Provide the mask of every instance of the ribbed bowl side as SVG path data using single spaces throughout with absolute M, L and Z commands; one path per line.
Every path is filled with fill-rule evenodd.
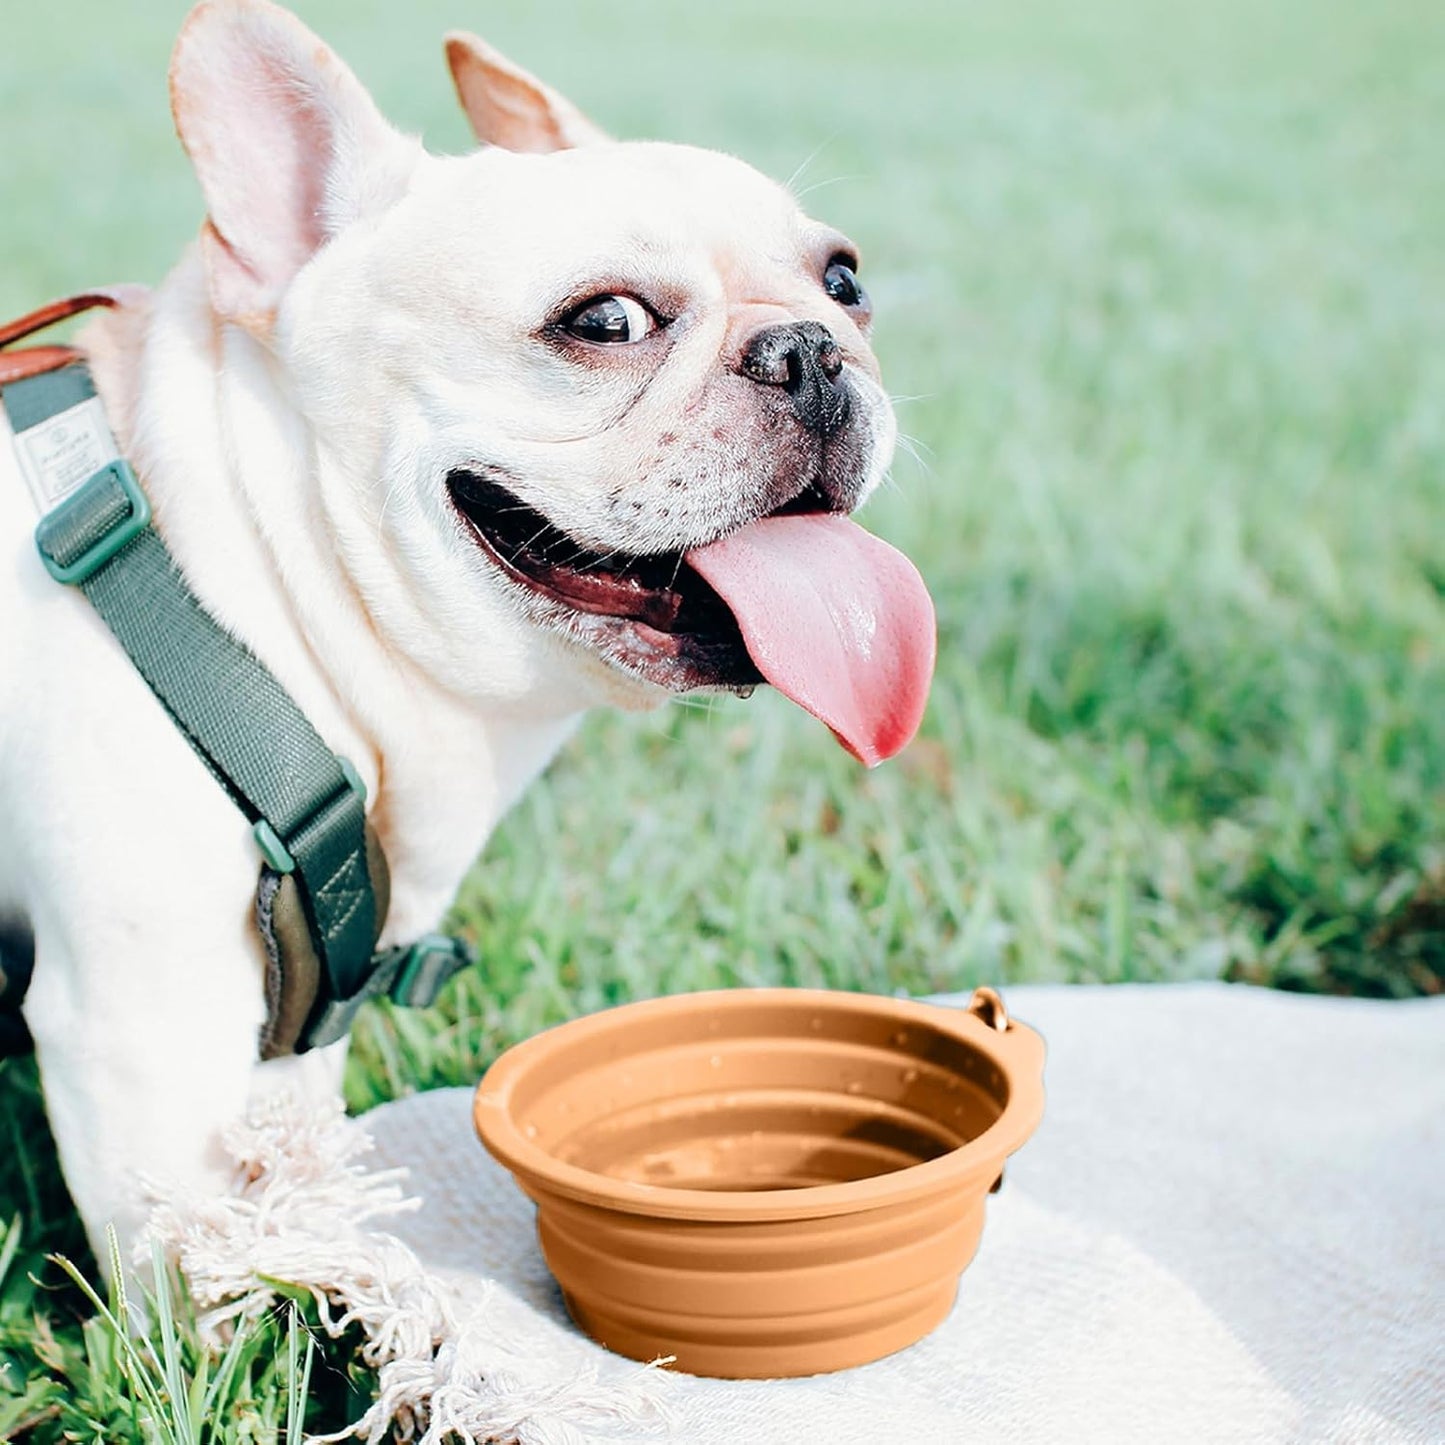
M 642 1360 L 674 1355 L 678 1369 L 724 1377 L 768 1377 L 834 1370 L 878 1358 L 916 1341 L 943 1317 L 956 1293 L 958 1277 L 979 1246 L 988 1180 L 981 1177 L 925 1198 L 840 1218 L 762 1223 L 643 1219 L 539 1194 L 538 1234 L 543 1252 L 579 1325 L 611 1350 Z

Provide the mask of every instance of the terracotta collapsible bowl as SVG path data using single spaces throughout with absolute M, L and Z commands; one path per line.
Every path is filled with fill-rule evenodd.
M 921 1338 L 947 1315 L 983 1227 L 985 1197 L 1041 1118 L 1043 1045 L 1037 1033 L 1007 1017 L 997 993 L 979 988 L 967 1009 L 837 991 L 744 989 L 675 996 L 619 1007 L 553 1028 L 502 1054 L 477 1089 L 474 1121 L 482 1141 L 537 1203 L 539 1243 L 576 1323 L 609 1349 L 643 1361 L 672 1355 L 678 1369 L 710 1376 L 764 1378 L 831 1371 L 877 1359 Z

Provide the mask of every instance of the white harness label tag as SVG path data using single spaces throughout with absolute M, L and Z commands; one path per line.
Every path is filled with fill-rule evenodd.
M 100 398 L 93 397 L 14 436 L 16 456 L 38 511 L 46 515 L 103 467 L 120 456 Z

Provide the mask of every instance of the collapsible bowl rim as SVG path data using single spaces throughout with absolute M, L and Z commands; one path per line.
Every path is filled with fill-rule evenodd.
M 474 1100 L 474 1127 L 487 1150 L 515 1175 L 530 1195 L 540 1192 L 643 1217 L 699 1220 L 780 1221 L 853 1213 L 916 1199 L 1002 1165 L 1035 1131 L 1043 1115 L 1043 1041 L 1034 1030 L 1007 1018 L 997 994 L 980 988 L 967 1006 L 953 1006 L 891 996 L 822 989 L 760 987 L 696 991 L 625 1004 L 556 1025 L 508 1049 L 494 1062 L 479 1085 Z M 903 1026 L 923 1026 L 946 1034 L 981 1053 L 1002 1076 L 1004 1097 L 998 1118 L 972 1139 L 943 1155 L 888 1172 L 846 1182 L 785 1189 L 713 1191 L 649 1185 L 600 1174 L 562 1161 L 525 1136 L 511 1112 L 512 1096 L 536 1058 L 556 1048 L 561 1034 L 577 1046 L 643 1018 L 695 1012 L 701 999 L 722 1013 L 782 1003 L 804 1015 L 826 1009 L 869 1015 Z M 1006 1022 L 1003 1027 L 985 1021 L 980 1010 Z

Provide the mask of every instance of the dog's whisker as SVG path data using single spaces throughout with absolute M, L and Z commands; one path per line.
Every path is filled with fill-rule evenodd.
M 920 439 L 908 433 L 900 432 L 896 442 L 916 461 L 921 465 L 928 466 L 930 460 L 935 454 L 932 448 Z
M 590 557 L 590 561 L 574 569 L 580 572 L 586 572 L 607 564 L 620 556 L 623 560 L 618 572 L 618 576 L 625 576 L 633 565 L 644 559 L 643 555 L 624 552 L 622 548 L 613 548 L 603 552 L 592 552 L 586 549 L 579 549 L 578 557 Z
M 867 178 L 857 173 L 830 177 L 818 181 L 796 193 L 796 199 L 800 201 L 814 192 L 839 183 L 860 181 Z
M 918 473 L 926 480 L 931 480 L 934 475 L 934 470 L 930 456 L 926 456 L 921 453 L 911 438 L 899 437 L 899 445 L 901 449 L 907 456 Z
M 524 553 L 530 551 L 534 544 L 551 529 L 550 524 L 544 523 L 531 537 L 517 546 L 513 551 L 510 560 L 514 563 Z
M 818 144 L 795 169 L 785 183 L 785 189 L 793 194 L 795 186 L 809 167 L 827 147 L 831 145 L 837 137 L 839 131 L 835 130 Z
M 684 694 L 676 697 L 672 700 L 674 705 L 694 711 L 702 712 L 710 719 L 717 716 L 719 699 L 713 696 L 697 697 L 690 697 Z M 681 743 L 682 739 L 672 739 L 677 743 Z
M 387 485 L 377 517 L 376 534 L 379 543 L 383 538 L 386 517 L 393 500 L 404 494 L 404 484 L 401 478 L 393 478 Z

